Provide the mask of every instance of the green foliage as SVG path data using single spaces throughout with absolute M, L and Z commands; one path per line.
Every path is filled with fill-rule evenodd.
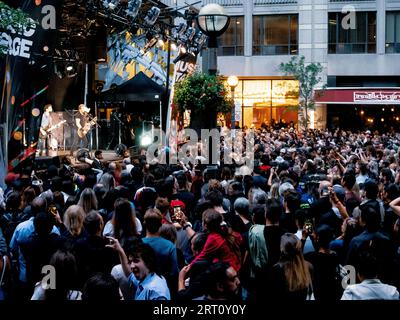
M 298 56 L 290 58 L 292 59 L 287 63 L 281 63 L 279 67 L 280 71 L 287 75 L 293 76 L 297 80 L 299 81 L 299 93 L 300 103 L 298 108 L 299 114 L 303 114 L 304 109 L 306 116 L 303 124 L 307 129 L 308 125 L 308 109 L 315 109 L 315 96 L 314 92 L 316 85 L 322 81 L 322 77 L 321 75 L 323 68 L 320 63 L 315 63 L 305 64 L 305 56 L 297 57 Z M 321 92 L 326 89 L 326 84 L 321 87 Z
M 29 16 L 20 9 L 15 9 L 8 6 L 4 2 L 0 1 L 0 29 L 6 29 L 11 26 L 16 32 L 22 31 L 25 27 L 30 26 L 35 23 L 34 21 L 29 18 Z M 4 45 L 0 45 L 0 55 L 5 54 L 5 50 L 7 49 Z
M 175 85 L 174 103 L 180 113 L 182 113 L 186 110 L 189 110 L 194 113 L 206 112 L 209 110 L 224 113 L 230 112 L 232 107 L 232 103 L 229 90 L 224 84 L 221 78 L 203 73 L 196 72 Z

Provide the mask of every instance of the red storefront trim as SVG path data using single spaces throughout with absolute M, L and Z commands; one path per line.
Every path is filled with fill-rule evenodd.
M 316 93 L 316 103 L 323 104 L 351 104 L 366 105 L 370 104 L 375 105 L 400 105 L 400 88 L 386 89 L 381 89 L 377 88 L 369 89 L 362 88 L 340 89 L 334 88 L 336 89 L 326 89 L 321 95 L 321 91 L 317 90 Z

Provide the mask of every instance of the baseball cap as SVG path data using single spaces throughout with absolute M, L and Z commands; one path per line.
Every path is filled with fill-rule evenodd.
M 336 194 L 339 200 L 342 201 L 345 199 L 346 193 L 346 192 L 343 186 L 337 184 L 333 186 L 333 190 Z
M 174 207 L 182 207 L 180 208 L 185 209 L 186 206 L 185 203 L 179 200 L 172 200 L 170 203 L 170 208 L 172 211 Z
M 11 184 L 21 176 L 18 174 L 12 173 L 14 172 L 10 172 L 6 175 L 5 179 L 5 183 L 9 185 Z

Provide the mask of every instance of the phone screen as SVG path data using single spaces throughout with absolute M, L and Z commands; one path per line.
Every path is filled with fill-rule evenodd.
M 180 206 L 176 206 L 175 208 L 174 206 L 174 214 L 176 214 L 180 212 L 181 211 L 181 207 Z

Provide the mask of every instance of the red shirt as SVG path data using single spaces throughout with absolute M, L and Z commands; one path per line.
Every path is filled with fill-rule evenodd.
M 240 256 L 234 253 L 225 239 L 219 234 L 214 232 L 209 234 L 207 240 L 203 249 L 199 255 L 195 257 L 191 264 L 192 264 L 200 260 L 205 260 L 213 262 L 223 261 L 229 263 L 235 270 L 237 272 L 240 270 L 241 264 Z M 239 247 L 242 241 L 242 238 L 240 234 L 233 232 L 233 236 L 235 237 L 236 243 Z

